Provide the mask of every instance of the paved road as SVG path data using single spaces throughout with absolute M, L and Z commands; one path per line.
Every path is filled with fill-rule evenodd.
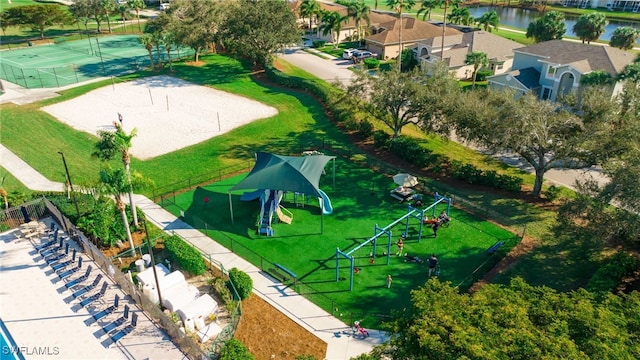
M 281 57 L 285 60 L 298 67 L 324 80 L 331 81 L 338 79 L 346 85 L 350 82 L 353 75 L 352 71 L 347 68 L 352 65 L 350 61 L 332 58 L 333 57 L 325 58 L 317 54 L 317 50 L 307 49 L 293 48 L 286 51 Z M 605 184 L 608 180 L 598 168 L 588 168 L 586 169 L 571 170 L 565 169 L 554 169 L 547 172 L 545 176 L 546 181 L 574 189 L 575 180 L 583 180 L 591 177 L 596 180 L 601 184 Z M 492 154 L 492 156 L 508 164 L 522 169 L 533 174 L 533 169 L 518 156 L 514 154 L 506 153 Z M 313 54 L 307 51 L 316 52 Z
M 347 86 L 350 83 L 354 73 L 348 68 L 353 65 L 351 61 L 337 58 L 321 53 L 313 49 L 309 49 L 305 50 L 301 48 L 297 47 L 286 50 L 284 54 L 280 56 L 285 60 L 293 65 L 306 71 L 323 80 L 330 82 L 338 80 Z

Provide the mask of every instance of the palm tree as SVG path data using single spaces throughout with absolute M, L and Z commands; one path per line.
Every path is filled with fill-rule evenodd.
M 170 71 L 173 72 L 172 61 L 171 53 L 172 47 L 173 42 L 174 44 L 174 37 L 173 33 L 169 32 L 162 32 L 160 36 L 161 36 L 161 41 L 165 48 L 165 49 L 167 56 L 167 60 L 169 64 Z
M 126 211 L 126 206 L 121 196 L 129 191 L 133 188 L 137 189 L 142 189 L 151 185 L 150 181 L 142 177 L 139 173 L 135 172 L 131 174 L 127 174 L 121 169 L 112 169 L 107 166 L 100 171 L 100 192 L 106 194 L 113 196 L 116 203 L 116 207 L 120 212 L 130 246 L 132 250 L 132 255 L 135 256 L 135 245 L 133 241 Z M 134 206 L 131 209 L 133 214 Z
M 387 5 L 389 8 L 397 10 L 398 14 L 399 22 L 399 43 L 398 64 L 398 68 L 401 73 L 402 67 L 402 54 L 403 50 L 402 33 L 403 24 L 402 17 L 403 19 L 402 13 L 405 8 L 411 9 L 415 4 L 415 0 L 387 0 Z
M 126 23 L 128 12 L 128 8 L 127 6 L 123 4 L 119 4 L 116 10 L 120 15 L 122 20 L 123 26 L 124 31 L 126 32 Z
M 417 11 L 417 16 L 419 17 L 421 13 L 422 15 L 422 19 L 424 20 L 426 19 L 431 20 L 432 10 L 436 7 L 441 6 L 443 2 L 442 0 L 423 0 L 421 4 L 421 8 Z
M 137 131 L 135 128 L 128 134 L 123 130 L 121 125 L 116 122 L 116 131 L 99 131 L 97 135 L 101 138 L 95 145 L 95 150 L 92 154 L 92 156 L 97 157 L 103 161 L 107 161 L 115 158 L 116 154 L 120 154 L 123 163 L 126 176 L 130 185 L 128 190 L 129 194 L 129 200 L 133 218 L 134 225 L 138 227 L 137 211 L 133 199 L 133 189 L 131 183 L 130 158 L 129 151 L 132 145 L 132 139 L 137 135 Z
M 150 60 L 150 65 L 153 70 L 154 68 L 153 52 L 154 43 L 154 39 L 152 35 L 147 33 L 140 35 L 139 39 L 143 46 L 145 47 L 148 52 Z
M 461 8 L 457 6 L 452 9 L 451 13 L 447 16 L 447 20 L 455 24 L 468 25 L 473 22 L 474 18 L 472 17 L 468 8 Z
M 319 14 L 321 9 L 319 4 L 314 0 L 303 0 L 300 5 L 299 12 L 300 17 L 309 19 L 309 31 L 311 31 L 313 18 Z
M 472 83 L 472 87 L 475 88 L 476 82 L 476 77 L 478 70 L 488 64 L 488 57 L 487 53 L 480 51 L 472 51 L 466 55 L 465 64 L 469 65 L 473 65 Z
M 348 16 L 343 16 L 337 11 L 332 12 L 324 11 L 321 16 L 321 24 L 319 28 L 324 36 L 330 33 L 333 43 L 333 48 L 337 50 L 339 43 L 339 35 L 342 28 L 342 24 L 348 20 Z
M 140 18 L 139 13 L 141 9 L 145 6 L 144 0 L 127 0 L 127 5 L 131 8 L 135 10 L 139 29 L 140 33 L 142 30 L 140 22 Z
M 585 14 L 580 16 L 576 22 L 573 28 L 573 32 L 581 39 L 583 43 L 587 42 L 588 44 L 592 41 L 597 40 L 604 32 L 606 25 L 607 27 L 608 22 L 605 15 L 602 13 L 595 12 L 593 13 Z
M 0 181 L 0 195 L 3 199 L 4 201 L 5 209 L 8 209 L 8 199 L 7 195 L 8 195 L 6 190 L 3 186 L 6 178 L 4 175 Z
M 115 0 L 102 0 L 102 7 L 107 21 L 108 27 L 108 32 L 112 34 L 112 32 L 110 21 L 110 14 L 115 11 L 116 11 L 116 4 Z
M 478 25 L 483 27 L 485 31 L 493 32 L 492 31 L 494 28 L 497 31 L 500 19 L 496 11 L 484 12 L 480 17 L 479 17 L 474 20 Z
M 358 36 L 358 41 L 361 42 L 365 35 L 361 25 L 363 20 L 369 25 L 370 24 L 369 15 L 371 10 L 369 6 L 364 3 L 364 0 L 359 2 L 352 2 L 348 7 L 348 13 L 351 18 L 353 18 L 356 24 Z

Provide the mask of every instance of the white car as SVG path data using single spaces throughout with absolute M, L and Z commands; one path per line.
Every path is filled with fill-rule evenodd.
M 342 55 L 342 58 L 346 60 L 351 60 L 354 55 L 358 50 L 353 48 L 348 48 L 350 49 L 345 49 Z

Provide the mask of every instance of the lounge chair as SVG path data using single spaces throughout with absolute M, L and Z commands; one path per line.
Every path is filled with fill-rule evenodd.
M 106 292 L 108 285 L 107 281 L 104 281 L 100 291 L 80 301 L 80 307 L 84 307 L 90 304 L 96 300 L 102 297 Z
M 44 251 L 39 251 L 39 252 L 42 257 L 46 257 L 62 249 L 63 247 L 63 240 L 62 236 L 59 240 L 59 241 L 57 246 L 48 248 L 43 250 Z
M 117 332 L 110 337 L 113 343 L 117 342 L 118 341 L 125 336 L 130 333 L 134 330 L 137 324 L 137 314 L 133 313 L 131 319 L 131 323 L 121 330 Z
M 44 258 L 45 262 L 50 265 L 54 264 L 65 257 L 68 254 L 69 244 L 66 244 L 64 252 L 57 252 L 50 254 L 45 257 Z
M 103 276 L 102 274 L 98 274 L 92 283 L 78 290 L 71 295 L 75 298 L 77 298 L 85 294 L 97 286 L 101 280 Z
M 61 261 L 66 257 L 68 256 L 69 250 L 69 244 L 68 242 L 65 246 L 65 251 L 62 253 L 57 253 L 54 255 L 49 256 L 45 258 L 45 260 L 48 264 L 52 266 Z M 75 260 L 77 250 L 73 249 L 72 259 Z
M 59 262 L 50 266 L 55 271 L 57 272 L 62 270 L 64 269 L 75 262 L 75 257 L 73 258 L 63 262 Z
M 90 265 L 89 265 L 85 273 L 79 277 L 66 283 L 65 286 L 68 289 L 70 289 L 86 280 L 89 276 L 92 270 L 92 266 Z M 81 260 L 80 258 L 79 263 Z
M 101 319 L 115 311 L 118 308 L 119 304 L 119 296 L 117 293 L 114 298 L 114 301 L 112 305 L 105 309 L 93 315 L 93 320 L 97 321 Z
M 63 272 L 57 272 L 59 277 L 59 279 L 64 280 L 64 279 L 80 270 L 82 266 L 82 259 L 80 256 L 78 259 L 78 265 L 74 268 L 67 270 Z
M 126 322 L 128 318 L 129 310 L 129 306 L 125 305 L 123 316 L 113 321 L 102 328 L 105 333 L 108 333 L 115 329 L 119 326 Z
M 34 247 L 39 252 L 42 250 L 46 249 L 56 244 L 57 243 L 57 239 L 53 239 L 43 244 Z

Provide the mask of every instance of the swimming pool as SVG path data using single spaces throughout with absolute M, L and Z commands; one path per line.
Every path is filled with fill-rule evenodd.
M 0 358 L 10 360 L 25 360 L 25 359 L 21 352 L 18 351 L 18 347 L 2 320 L 0 317 Z

